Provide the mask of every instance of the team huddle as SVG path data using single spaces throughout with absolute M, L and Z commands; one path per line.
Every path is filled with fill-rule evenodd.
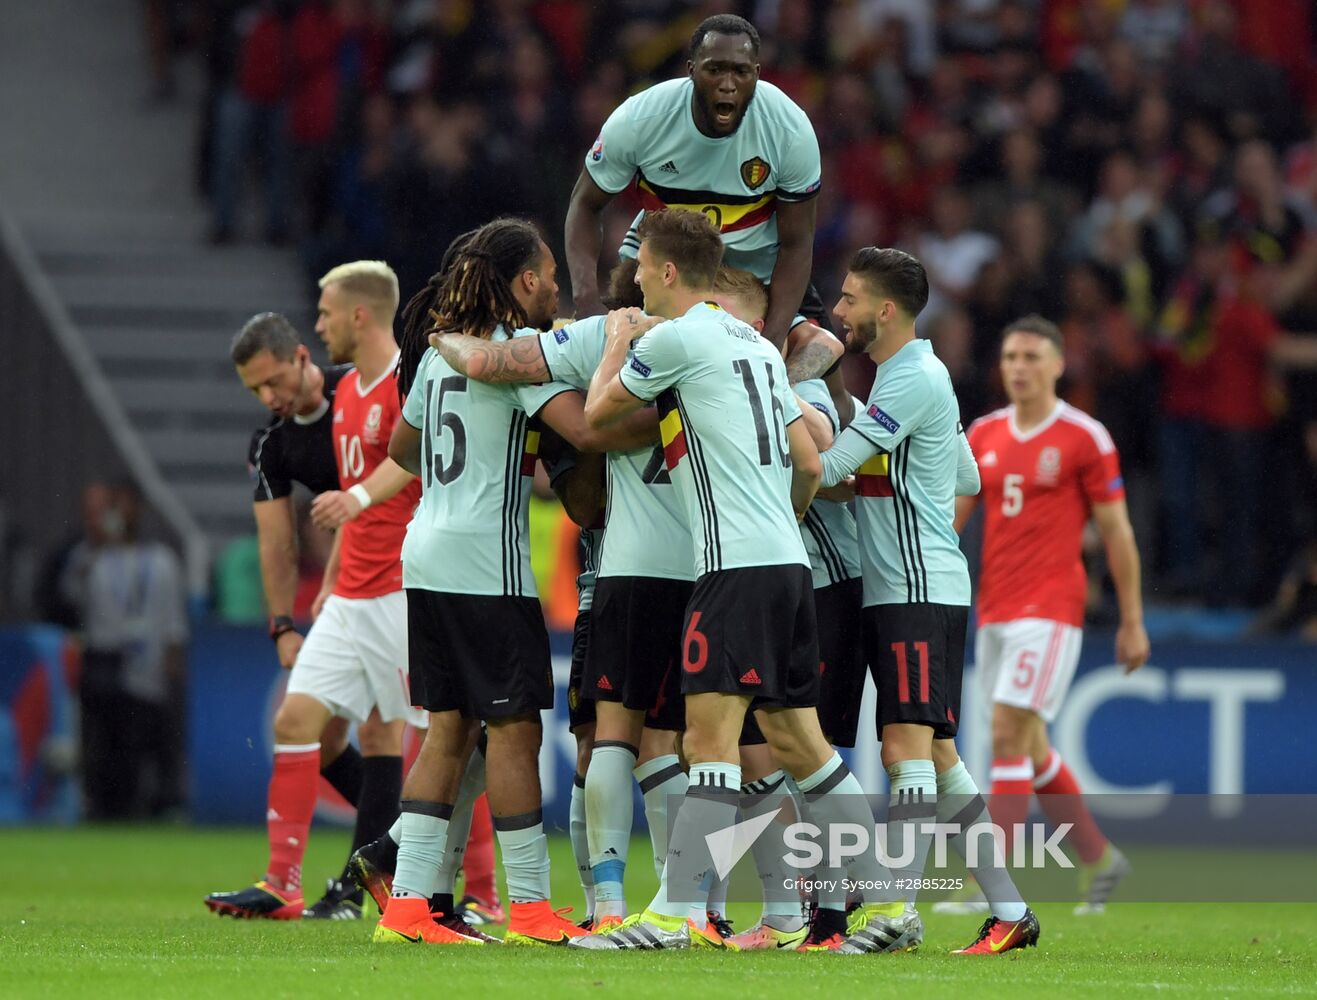
M 608 950 L 717 949 L 879 953 L 915 950 L 925 935 L 917 904 L 935 824 L 989 824 L 988 806 L 955 750 L 971 584 L 958 533 L 978 497 L 987 509 L 977 660 L 994 704 L 994 792 L 1013 792 L 1010 822 L 1023 822 L 1031 791 L 1073 826 L 1088 911 L 1100 910 L 1129 865 L 1098 831 L 1046 734 L 1078 660 L 1083 589 L 1078 536 L 1092 511 L 1105 542 L 1123 613 L 1116 654 L 1132 670 L 1146 659 L 1137 565 L 1114 449 L 1100 424 L 1055 399 L 1062 344 L 1054 325 L 1030 316 L 1005 330 L 1002 376 L 1013 406 L 964 431 L 949 374 L 914 325 L 929 296 L 924 267 L 904 251 L 867 247 L 854 254 L 833 311 L 845 345 L 829 334 L 808 272 L 820 154 L 809 119 L 775 87 L 758 81 L 758 35 L 747 21 L 723 15 L 704 21 L 692 39 L 689 78 L 657 85 L 622 104 L 586 157 L 565 225 L 578 320 L 555 325 L 559 307 L 555 256 L 532 224 L 502 217 L 456 238 L 400 316 L 397 279 L 383 262 L 347 263 L 324 276 L 317 329 L 341 371 L 316 369 L 286 320 L 264 313 L 244 326 L 231 351 L 241 378 L 275 414 L 251 451 L 272 637 L 292 675 L 277 717 L 268 817 L 270 864 L 256 886 L 206 898 L 215 912 L 286 919 L 302 917 L 301 864 L 321 772 L 359 807 L 346 873 L 381 907 L 374 941 L 487 947 L 497 941 L 466 921 L 453 896 L 477 799 L 485 793 L 507 880 L 507 943 Z M 543 711 L 554 701 L 547 633 L 530 566 L 528 506 L 537 462 L 582 534 L 583 569 L 567 702 L 578 755 L 569 829 L 588 916 L 576 924 L 552 906 L 538 773 Z M 876 827 L 868 798 L 835 749 L 855 746 L 866 674 L 877 687 L 877 728 L 890 787 L 885 842 L 907 850 L 853 852 L 802 871 L 788 866 L 782 831 L 797 820 L 827 831 Z M 317 493 L 312 519 L 337 531 L 314 626 L 302 642 L 275 553 L 289 538 L 288 482 L 297 479 Z M 996 954 L 1037 944 L 1040 926 L 1004 866 L 970 848 L 953 837 L 975 881 L 954 907 L 990 914 L 965 954 Z M 761 818 L 752 853 L 762 890 L 761 919 L 739 934 L 725 921 L 727 877 L 715 848 L 720 831 Z M 645 208 L 628 233 L 606 294 L 598 293 L 599 212 L 634 180 Z M 623 892 L 631 836 L 633 781 L 642 791 L 659 890 L 633 913 Z M 867 402 L 851 398 L 838 371 L 843 350 L 870 356 L 878 370 Z M 404 781 L 399 750 L 404 722 L 426 727 L 423 744 Z M 1020 558 L 1039 546 L 1035 505 L 1046 512 L 1046 559 Z M 361 755 L 345 745 L 344 719 L 358 723 Z

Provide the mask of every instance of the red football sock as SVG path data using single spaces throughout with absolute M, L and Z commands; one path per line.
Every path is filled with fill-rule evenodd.
M 1046 764 L 1033 782 L 1043 812 L 1055 827 L 1063 823 L 1073 824 L 1067 839 L 1072 842 L 1081 862 L 1089 865 L 1101 859 L 1106 847 L 1107 842 L 1083 800 L 1079 784 L 1054 748 L 1050 753 Z
M 301 866 L 316 801 L 319 770 L 319 743 L 290 746 L 276 745 L 273 770 L 268 791 L 267 825 L 271 856 L 265 879 L 284 891 L 295 892 L 301 889 Z
M 482 794 L 473 805 L 471 828 L 463 862 L 465 894 L 473 896 L 486 906 L 497 906 L 499 899 L 495 875 L 494 840 L 491 816 L 486 795 Z
M 1030 798 L 1033 793 L 1033 764 L 1028 756 L 1006 758 L 994 758 L 991 770 L 991 783 L 989 803 L 990 814 L 994 823 L 1003 830 L 1005 838 L 1004 847 L 1006 862 L 1010 864 L 1015 824 L 1024 824 L 1028 815 Z

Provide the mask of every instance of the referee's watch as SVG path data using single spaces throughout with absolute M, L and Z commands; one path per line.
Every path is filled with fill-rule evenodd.
M 296 627 L 293 617 L 286 615 L 277 615 L 271 617 L 269 621 L 269 634 L 272 641 L 277 641 L 279 637 L 288 632 L 296 631 Z

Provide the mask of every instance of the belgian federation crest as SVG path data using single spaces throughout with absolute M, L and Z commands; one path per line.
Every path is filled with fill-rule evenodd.
M 754 189 L 762 185 L 770 175 L 771 169 L 770 165 L 760 157 L 756 156 L 742 163 L 740 167 L 740 174 L 747 187 Z

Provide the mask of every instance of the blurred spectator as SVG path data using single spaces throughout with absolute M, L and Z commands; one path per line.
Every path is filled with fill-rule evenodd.
M 1121 36 L 1129 42 L 1142 59 L 1151 64 L 1163 65 L 1170 61 L 1184 36 L 1189 22 L 1184 0 L 1131 0 L 1120 19 L 1119 28 Z
M 210 172 L 212 205 L 211 243 L 224 244 L 235 239 L 241 203 L 243 180 L 250 165 L 262 176 L 265 187 L 265 237 L 274 244 L 285 243 L 291 231 L 292 179 L 292 150 L 289 129 L 289 98 L 291 90 L 293 0 L 265 0 L 246 9 L 232 22 L 239 39 L 234 76 L 227 82 L 218 100 L 212 145 L 213 164 Z
M 1268 368 L 1268 354 L 1280 335 L 1274 319 L 1260 304 L 1242 296 L 1239 280 L 1231 267 L 1231 246 L 1214 223 L 1199 226 L 1189 267 L 1176 286 L 1159 322 L 1159 355 L 1163 365 L 1161 465 L 1167 520 L 1167 560 L 1172 580 L 1184 589 L 1194 588 L 1201 578 L 1209 581 L 1206 597 L 1220 603 L 1247 603 L 1258 599 L 1262 491 L 1265 483 L 1266 432 L 1274 420 L 1274 382 Z M 1210 523 L 1216 545 L 1210 570 L 1203 564 L 1202 547 Z M 1205 489 L 1194 489 L 1201 476 Z
M 952 359 L 967 421 L 998 401 L 996 353 L 1002 324 L 1034 311 L 1064 323 L 1070 343 L 1066 392 L 1109 424 L 1132 480 L 1131 505 L 1158 502 L 1163 538 L 1147 540 L 1188 596 L 1208 592 L 1198 573 L 1210 564 L 1190 543 L 1218 518 L 1214 491 L 1229 471 L 1216 461 L 1197 478 L 1197 460 L 1231 423 L 1203 401 L 1223 371 L 1237 365 L 1249 387 L 1269 358 L 1286 364 L 1285 393 L 1266 391 L 1271 422 L 1244 432 L 1265 443 L 1268 467 L 1292 470 L 1268 483 L 1292 517 L 1267 519 L 1267 546 L 1288 552 L 1309 527 L 1304 441 L 1317 438 L 1317 367 L 1211 333 L 1217 313 L 1269 315 L 1292 347 L 1317 330 L 1317 244 L 1308 235 L 1317 194 L 1317 139 L 1302 137 L 1299 122 L 1317 123 L 1312 4 L 1293 0 L 832 0 L 815 4 L 756 0 L 739 7 L 761 30 L 763 78 L 781 86 L 807 111 L 820 137 L 824 183 L 816 203 L 815 284 L 830 303 L 853 251 L 864 244 L 906 245 L 923 258 L 935 287 L 920 326 Z M 312 277 L 344 258 L 384 258 L 394 264 L 407 296 L 426 280 L 451 236 L 503 212 L 527 215 L 559 246 L 571 182 L 606 117 L 631 91 L 685 71 L 685 45 L 695 24 L 718 4 L 674 0 L 193 0 L 203 19 L 221 29 L 207 37 L 217 237 L 232 239 L 246 170 L 263 167 L 269 235 L 281 239 L 305 221 L 306 265 Z M 1218 223 L 1224 277 L 1206 282 L 1185 244 L 1205 212 Z M 606 246 L 617 245 L 637 210 L 633 193 L 622 193 L 604 220 Z M 1138 488 L 1137 476 L 1150 474 L 1154 441 L 1170 462 L 1162 492 Z M 847 384 L 866 393 L 873 368 L 851 357 Z M 1281 567 L 1265 551 L 1258 577 Z M 299 184 L 289 189 L 295 147 Z
M 142 541 L 138 535 L 142 501 L 134 486 L 126 483 L 113 487 L 111 503 L 101 512 L 100 543 L 88 567 L 82 623 L 85 641 L 80 683 L 84 783 L 88 818 L 103 819 L 160 816 L 182 803 L 181 783 L 184 656 L 187 628 L 181 565 L 172 550 L 162 544 Z
M 1234 239 L 1240 252 L 1239 265 L 1249 271 L 1252 294 L 1282 318 L 1293 308 L 1313 305 L 1317 272 L 1317 242 L 1310 238 L 1309 209 L 1287 193 L 1272 146 L 1259 139 L 1242 143 L 1234 157 L 1234 185 L 1207 199 L 1203 209 L 1222 225 L 1227 234 Z
M 1064 310 L 1060 324 L 1065 342 L 1066 369 L 1062 384 L 1066 401 L 1099 419 L 1111 433 L 1126 469 L 1134 469 L 1146 463 L 1145 421 L 1140 416 L 1147 404 L 1144 385 L 1147 356 L 1141 332 L 1124 306 L 1124 290 L 1119 273 L 1092 259 L 1073 264 L 1066 273 Z
M 74 631 L 83 624 L 86 602 L 88 573 L 97 550 L 106 543 L 110 533 L 118 523 L 113 489 L 107 482 L 95 481 L 84 487 L 81 504 L 82 516 L 82 532 L 70 539 L 49 558 L 43 568 L 39 586 L 38 611 L 42 619 Z
M 1000 167 L 975 188 L 974 199 L 976 223 L 987 232 L 1001 232 L 1011 211 L 1019 202 L 1030 201 L 1038 204 L 1045 210 L 1047 225 L 1059 231 L 1069 219 L 1076 197 L 1068 188 L 1044 175 L 1044 155 L 1042 146 L 1036 134 L 1027 128 L 1019 127 L 1006 133 L 1000 141 Z
M 1283 74 L 1277 67 L 1258 60 L 1238 44 L 1238 14 L 1231 0 L 1205 0 L 1197 9 L 1196 31 L 1192 33 L 1171 77 L 1179 104 L 1220 115 L 1233 139 L 1240 140 L 1265 135 L 1287 138 L 1292 135 L 1295 121 Z
M 922 334 L 930 340 L 937 355 L 947 368 L 952 380 L 960 407 L 962 422 L 971 421 L 985 410 L 983 380 L 977 368 L 973 352 L 974 326 L 967 311 L 959 307 L 952 307 L 943 311 L 931 322 L 924 324 Z
M 982 268 L 997 257 L 1001 249 L 998 240 L 983 232 L 971 229 L 972 207 L 968 194 L 961 188 L 949 186 L 938 191 L 934 196 L 932 207 L 932 228 L 918 236 L 914 250 L 926 269 L 930 285 L 930 297 L 924 313 L 925 319 L 931 319 L 944 309 L 965 302 Z

